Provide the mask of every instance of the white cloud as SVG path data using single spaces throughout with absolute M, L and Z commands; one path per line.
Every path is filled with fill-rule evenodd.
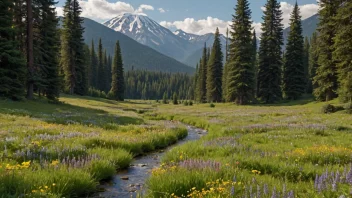
M 114 3 L 110 3 L 109 1 L 105 0 L 79 0 L 79 3 L 82 8 L 82 12 L 81 16 L 97 20 L 99 21 L 104 20 L 110 19 L 119 15 L 126 13 L 130 13 L 141 14 L 145 15 L 144 11 L 149 10 L 154 10 L 154 6 L 142 4 L 136 9 L 130 4 L 124 2 L 118 1 Z M 63 13 L 63 8 L 61 7 L 57 7 L 56 10 L 59 16 L 64 14 Z
M 154 10 L 154 7 L 150 5 L 147 5 L 143 4 L 139 6 L 139 7 L 134 13 L 140 14 L 144 14 L 144 10 Z
M 200 35 L 208 33 L 214 33 L 217 27 L 218 27 L 220 32 L 224 35 L 226 33 L 226 29 L 229 27 L 230 23 L 229 21 L 224 21 L 217 18 L 209 17 L 205 18 L 207 19 L 196 20 L 193 18 L 187 18 L 182 21 L 167 22 L 165 21 L 160 22 L 161 25 L 167 28 L 172 28 L 181 29 L 186 32 Z
M 56 7 L 56 10 L 57 16 L 63 16 L 63 7 Z
M 162 8 L 158 8 L 158 11 L 161 13 L 165 13 L 166 11 Z

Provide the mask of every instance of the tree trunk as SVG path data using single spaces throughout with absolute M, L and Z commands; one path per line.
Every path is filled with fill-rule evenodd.
M 33 48 L 33 21 L 32 4 L 32 0 L 27 0 L 27 61 L 28 73 L 29 77 L 27 83 L 28 83 L 27 98 L 28 99 L 33 99 L 34 77 L 34 67 Z

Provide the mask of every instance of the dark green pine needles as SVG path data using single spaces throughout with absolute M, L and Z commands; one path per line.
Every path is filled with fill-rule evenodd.
M 211 52 L 207 67 L 206 93 L 207 101 L 210 102 L 221 102 L 222 100 L 222 81 L 223 54 L 221 49 L 221 45 L 219 29 L 217 28 L 216 30 L 214 43 Z
M 18 50 L 19 48 L 18 42 L 14 40 L 14 37 L 16 29 L 12 26 L 13 15 L 12 11 L 13 5 L 13 0 L 3 0 L 0 4 L 0 68 L 0 97 L 4 97 L 16 100 L 23 98 L 24 90 L 25 68 L 25 61 L 22 56 L 20 51 Z
M 252 26 L 251 17 L 251 12 L 249 8 L 249 4 L 248 0 L 238 0 L 237 6 L 235 9 L 235 14 L 233 17 L 233 22 L 231 34 L 230 52 L 226 70 L 226 87 L 227 85 L 226 94 L 226 100 L 229 102 L 235 102 L 240 105 L 248 103 L 251 101 L 254 95 L 254 69 L 252 39 L 251 24 Z
M 318 67 L 316 71 L 316 75 L 314 78 L 314 82 L 316 86 L 313 93 L 318 100 L 328 101 L 334 99 L 337 95 L 337 88 L 338 86 L 337 81 L 337 77 L 336 60 L 333 59 L 333 53 L 335 49 L 334 40 L 335 35 L 338 30 L 335 18 L 336 16 L 339 5 L 340 4 L 338 0 L 334 1 L 328 0 L 321 0 L 320 3 L 319 17 L 318 32 L 318 54 L 319 52 L 318 61 Z
M 112 98 L 118 101 L 123 101 L 124 99 L 125 86 L 124 77 L 123 63 L 122 58 L 120 45 L 118 41 L 117 41 L 115 49 L 112 71 L 112 80 L 110 94 L 108 94 L 112 96 Z
M 300 12 L 297 2 L 291 15 L 290 24 L 290 33 L 289 33 L 285 56 L 285 61 L 283 75 L 283 93 L 285 98 L 292 100 L 298 99 L 301 95 L 305 93 L 306 88 L 306 84 L 304 62 L 304 39 L 302 35 L 302 29 Z
M 258 84 L 258 98 L 267 103 L 272 103 L 278 101 L 282 99 L 281 82 L 282 54 L 281 47 L 283 44 L 283 33 L 282 16 L 282 12 L 280 8 L 280 3 L 276 0 L 269 0 L 266 4 L 263 18 L 261 39 L 259 51 L 259 59 Z

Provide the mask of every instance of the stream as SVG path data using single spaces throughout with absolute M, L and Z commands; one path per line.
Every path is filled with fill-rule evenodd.
M 97 193 L 95 197 L 114 198 L 135 198 L 139 194 L 143 194 L 145 191 L 144 185 L 151 173 L 152 169 L 159 167 L 161 159 L 165 153 L 175 147 L 186 143 L 187 142 L 197 140 L 208 133 L 205 130 L 187 126 L 188 136 L 182 140 L 179 141 L 175 144 L 163 150 L 158 151 L 147 154 L 147 155 L 135 158 L 130 167 L 126 170 L 119 172 L 114 176 L 112 180 L 107 183 L 104 183 L 99 186 L 99 188 L 104 189 L 104 192 Z

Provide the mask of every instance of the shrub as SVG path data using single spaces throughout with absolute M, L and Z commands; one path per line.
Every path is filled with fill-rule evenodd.
M 187 101 L 185 101 L 183 102 L 184 106 L 189 106 L 189 102 Z
M 189 101 L 189 106 L 193 106 L 193 101 Z
M 344 106 L 344 108 L 348 114 L 352 114 L 352 102 L 349 103 Z
M 215 108 L 215 104 L 211 103 L 210 102 L 210 106 L 209 104 L 210 108 Z
M 336 112 L 336 110 L 335 106 L 334 106 L 330 104 L 327 104 L 323 106 L 322 109 L 322 113 L 329 114 L 327 113 L 332 113 Z

